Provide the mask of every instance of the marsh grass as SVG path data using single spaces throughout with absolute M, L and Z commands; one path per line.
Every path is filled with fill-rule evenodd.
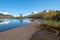
M 57 21 L 48 20 L 48 21 L 42 23 L 43 25 L 47 25 L 47 27 L 51 27 L 49 26 L 56 28 L 58 28 L 59 27 L 60 29 L 60 21 L 57 22 Z
M 60 34 L 60 21 L 56 22 L 58 21 L 47 20 L 49 21 L 46 21 L 40 24 L 41 29 L 48 30 L 46 31 L 53 32 L 59 34 Z

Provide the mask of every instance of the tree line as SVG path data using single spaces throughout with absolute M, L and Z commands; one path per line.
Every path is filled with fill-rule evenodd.
M 56 10 L 57 11 L 48 11 L 47 13 L 45 9 L 44 11 L 36 13 L 37 14 L 32 13 L 32 14 L 27 16 L 27 18 L 39 18 L 40 20 L 40 18 L 48 20 L 49 19 L 53 19 L 54 20 L 55 19 L 60 20 L 60 11 Z

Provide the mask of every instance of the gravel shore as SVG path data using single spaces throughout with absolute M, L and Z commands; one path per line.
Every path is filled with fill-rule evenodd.
M 35 26 L 38 24 L 39 24 L 37 20 L 35 20 L 35 21 L 29 24 L 25 25 L 21 27 L 15 28 L 4 32 L 0 32 L 0 40 L 29 40 L 31 37 L 36 31 L 35 27 L 36 28 Z

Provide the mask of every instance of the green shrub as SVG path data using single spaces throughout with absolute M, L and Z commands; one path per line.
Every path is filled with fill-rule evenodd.
M 50 26 L 55 27 L 59 27 L 60 29 L 60 22 L 58 22 L 49 20 L 47 21 L 42 23 L 43 25 L 47 25 L 49 27 Z

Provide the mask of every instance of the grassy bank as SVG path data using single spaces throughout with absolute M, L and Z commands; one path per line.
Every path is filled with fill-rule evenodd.
M 59 35 L 60 31 L 60 21 L 57 22 L 57 21 L 48 20 L 48 21 L 41 23 L 40 26 L 37 27 L 37 28 L 49 31 L 50 32 L 58 33 Z

